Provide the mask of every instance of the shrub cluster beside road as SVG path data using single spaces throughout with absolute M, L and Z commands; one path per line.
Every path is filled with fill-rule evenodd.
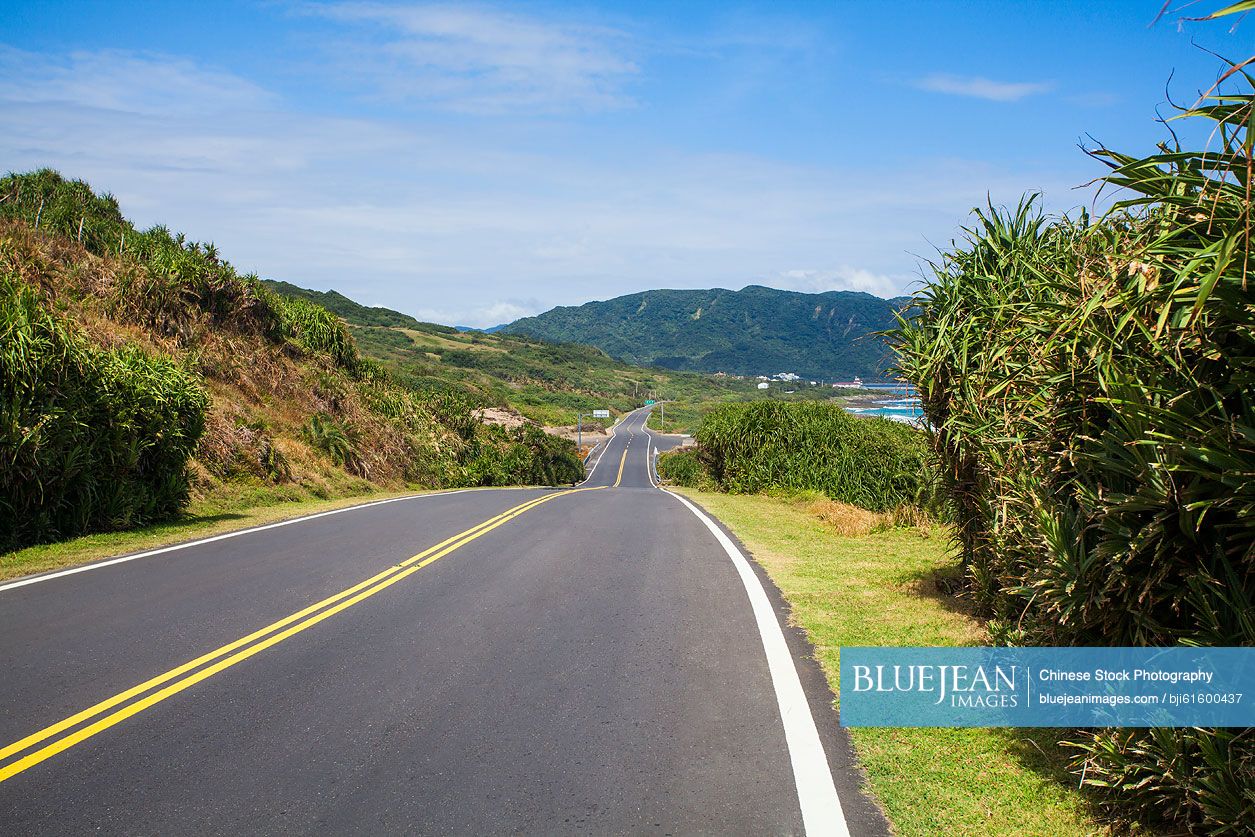
M 835 403 L 761 401 L 721 405 L 708 412 L 694 434 L 698 449 L 663 458 L 659 466 L 661 475 L 685 485 L 698 485 L 704 479 L 731 493 L 750 493 L 773 489 L 821 491 L 831 498 L 875 511 L 887 511 L 901 505 L 923 502 L 927 483 L 927 451 L 922 434 L 914 428 L 885 419 L 858 419 Z
M 931 281 L 896 334 L 903 374 L 918 388 L 955 522 L 967 593 L 986 616 L 997 641 L 1019 645 L 1255 646 L 1255 371 L 1251 183 L 1255 79 L 1235 71 L 1236 91 L 1212 94 L 1181 116 L 1214 130 L 1215 146 L 1202 151 L 1165 145 L 1163 152 L 1141 158 L 1100 147 L 1091 154 L 1111 167 L 1104 181 L 1124 197 L 1103 219 L 1043 216 L 1031 198 L 1012 211 L 978 211 L 963 240 L 939 256 Z M 1127 810 L 1212 832 L 1255 823 L 1255 733 L 1247 728 L 1078 731 L 1072 738 L 1076 776 Z
M 1255 79 L 1236 69 L 1229 74 L 1241 90 L 1207 96 L 1183 116 L 1213 124 L 1218 147 L 1199 152 L 1171 146 L 1144 158 L 1101 148 L 1090 153 L 1111 168 L 1104 181 L 1125 196 L 1105 217 L 1046 217 L 1030 197 L 1013 210 L 978 211 L 963 240 L 941 254 L 894 336 L 902 376 L 919 390 L 927 423 L 925 433 L 825 413 L 809 405 L 751 405 L 711 411 L 696 432 L 697 448 L 662 456 L 659 473 L 677 485 L 734 493 L 815 490 L 873 513 L 913 502 L 951 523 L 958 563 L 946 584 L 983 624 L 984 642 L 1017 645 L 1255 646 L 1255 320 L 1250 189 Z M 1027 733 L 1053 770 L 1066 755 L 1069 771 L 1114 821 L 1209 833 L 1247 833 L 1255 818 L 1255 739 L 1251 728 L 1070 730 L 1060 745 Z M 841 599 L 841 590 L 826 587 L 792 597 L 812 633 L 851 645 L 866 626 L 850 625 L 838 607 L 814 609 L 809 595 Z M 904 778 L 896 769 L 920 769 L 903 752 L 858 732 L 861 755 L 887 794 Z M 773 540 L 752 524 L 778 499 L 747 498 L 743 503 L 702 495 L 747 542 Z M 902 741 L 960 740 L 954 731 L 900 732 Z M 877 644 L 910 644 L 906 629 L 874 636 Z M 832 574 L 852 557 L 834 549 Z M 969 779 L 980 792 L 998 796 L 994 786 Z M 921 579 L 920 595 L 938 595 Z

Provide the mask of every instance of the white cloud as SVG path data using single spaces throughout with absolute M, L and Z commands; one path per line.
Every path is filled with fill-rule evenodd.
M 561 143 L 515 143 L 508 120 L 494 121 L 494 129 L 415 126 L 392 118 L 333 118 L 295 109 L 239 77 L 165 56 L 105 52 L 10 63 L 0 87 L 0 167 L 20 171 L 48 165 L 117 195 L 125 212 L 143 226 L 160 222 L 200 240 L 213 240 L 238 268 L 320 289 L 334 287 L 353 298 L 440 322 L 486 326 L 549 308 L 653 288 L 739 287 L 752 283 L 811 290 L 849 288 L 892 296 L 910 285 L 916 253 L 949 239 L 970 206 L 1014 199 L 1026 188 L 1042 188 L 1070 200 L 1069 187 L 1084 177 L 1008 170 L 985 163 L 924 158 L 895 167 L 794 165 L 745 154 L 680 153 L 642 144 L 585 154 Z M 175 100 L 190 90 L 216 91 L 213 107 L 158 114 L 138 105 Z
M 864 269 L 843 266 L 833 269 L 799 269 L 785 270 L 763 281 L 774 287 L 810 293 L 818 293 L 837 290 L 859 291 L 887 298 L 902 294 L 914 277 L 883 274 Z
M 274 97 L 253 83 L 226 72 L 200 67 L 184 59 L 156 54 L 127 53 L 123 51 L 73 52 L 61 60 L 0 45 L 0 99 L 13 103 L 58 102 L 93 109 L 103 109 L 146 114 L 177 115 L 263 108 L 274 104 Z
M 977 76 L 963 76 L 940 73 L 936 73 L 924 77 L 915 82 L 916 87 L 929 91 L 1001 102 L 1015 102 L 1029 96 L 1041 94 L 1050 91 L 1054 85 L 1048 82 L 1004 82 Z
M 426 4 L 397 6 L 368 2 L 341 2 L 306 6 L 305 12 L 352 26 L 347 35 L 366 40 L 337 44 L 336 51 L 345 60 L 340 68 L 381 96 L 416 103 L 434 103 L 457 110 L 494 113 L 516 111 L 599 110 L 632 104 L 621 88 L 639 69 L 624 53 L 627 37 L 617 30 L 528 16 L 520 13 L 475 6 Z
M 483 328 L 504 324 L 547 310 L 550 306 L 542 305 L 534 299 L 527 300 L 508 300 L 496 302 L 488 305 L 457 308 L 422 307 L 405 311 L 421 321 L 460 326 Z M 394 307 L 386 301 L 372 304 Z
M 545 310 L 543 306 L 539 306 L 534 303 L 527 305 L 508 301 L 494 304 L 477 312 L 478 321 L 470 324 L 485 327 L 510 322 Z

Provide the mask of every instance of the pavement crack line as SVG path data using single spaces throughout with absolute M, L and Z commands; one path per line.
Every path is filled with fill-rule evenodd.
M 453 536 L 348 588 L 243 637 L 117 694 L 0 749 L 0 783 L 160 702 L 295 635 L 368 598 L 411 575 L 420 569 L 534 508 L 553 499 L 574 493 L 600 489 L 596 487 L 571 489 L 550 494 L 522 503 Z M 14 760 L 8 759 L 54 737 L 50 743 Z M 85 726 L 78 725 L 102 715 L 99 719 Z M 55 737 L 73 729 L 67 736 Z

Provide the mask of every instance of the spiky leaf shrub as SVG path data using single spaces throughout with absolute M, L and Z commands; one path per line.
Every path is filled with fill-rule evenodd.
M 188 487 L 185 465 L 203 429 L 207 400 L 201 387 L 171 360 L 145 355 L 134 348 L 106 351 L 94 348 L 42 305 L 35 291 L 9 275 L 0 275 L 0 466 L 0 550 L 94 531 L 124 528 L 166 518 L 178 512 L 186 502 Z
M 302 435 L 315 448 L 322 451 L 336 464 L 360 475 L 362 470 L 357 448 L 359 448 L 352 432 L 326 414 L 315 414 L 302 429 Z
M 94 253 L 115 252 L 124 245 L 124 235 L 134 239 L 137 234 L 133 226 L 122 217 L 116 198 L 106 193 L 97 195 L 86 182 L 79 180 L 66 180 L 56 171 L 47 168 L 23 174 L 11 173 L 0 179 L 0 216 L 21 219 L 43 231 L 78 241 Z
M 691 488 L 713 488 L 712 480 L 703 466 L 696 449 L 686 449 L 666 452 L 659 456 L 657 462 L 657 470 L 660 477 L 670 483 Z
M 896 333 L 902 374 L 918 386 L 952 504 L 970 591 L 991 617 L 995 634 L 1018 643 L 1091 645 L 1252 645 L 1255 641 L 1255 301 L 1251 250 L 1252 94 L 1218 94 L 1185 115 L 1214 121 L 1220 146 L 1205 153 L 1164 146 L 1162 153 L 1140 158 L 1101 148 L 1093 154 L 1112 168 L 1105 181 L 1131 195 L 1100 220 L 1044 217 L 1030 198 L 1013 211 L 981 210 L 961 240 L 934 264 L 934 277 Z M 1133 805 L 1216 833 L 1255 821 L 1255 759 L 1251 735 L 1212 730 L 1095 733 L 1078 739 L 1086 779 Z
M 558 485 L 575 483 L 584 477 L 584 468 L 573 442 L 546 433 L 531 424 L 509 429 L 494 425 L 482 425 L 480 431 L 469 441 L 464 468 L 465 482 L 470 485 Z
M 922 434 L 912 427 L 881 418 L 859 418 L 832 404 L 761 401 L 720 406 L 707 413 L 695 436 L 703 463 L 716 483 L 725 491 L 750 493 L 771 489 L 817 490 L 834 499 L 875 511 L 886 511 L 900 505 L 920 502 L 925 485 L 926 448 Z
M 291 339 L 307 351 L 328 355 L 337 366 L 354 374 L 365 374 L 356 345 L 344 324 L 333 314 L 321 306 L 301 299 L 281 296 L 267 289 L 263 289 L 262 295 L 268 305 L 278 312 L 280 323 L 284 336 Z M 371 370 L 373 374 L 379 374 L 379 370 Z

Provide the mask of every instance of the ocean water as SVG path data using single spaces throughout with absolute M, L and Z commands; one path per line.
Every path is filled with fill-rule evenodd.
M 855 414 L 867 416 L 881 416 L 897 421 L 916 424 L 923 421 L 923 412 L 915 387 L 909 385 L 869 384 L 863 387 L 885 397 L 871 399 L 869 404 L 846 408 Z

